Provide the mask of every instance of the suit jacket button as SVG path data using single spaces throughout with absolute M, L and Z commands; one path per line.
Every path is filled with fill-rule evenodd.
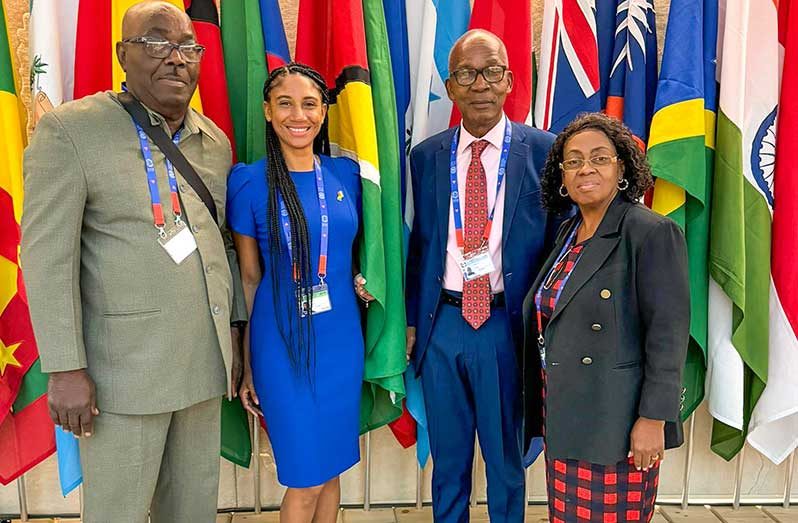
M 429 313 L 428 316 L 429 319 L 432 319 L 433 318 L 433 314 L 431 313 Z
M 609 299 L 612 295 L 611 291 L 608 289 L 602 289 L 600 292 L 600 294 L 601 298 L 605 300 Z
M 591 325 L 591 329 L 596 332 L 598 332 L 602 330 L 602 325 L 598 323 L 595 323 Z
M 214 305 L 212 308 L 212 313 L 215 315 L 217 315 L 221 313 L 221 307 L 217 305 Z
M 192 226 L 192 230 L 194 233 L 198 233 L 200 229 L 198 225 L 194 224 Z
M 588 356 L 584 357 L 583 357 L 581 361 L 583 365 L 591 365 L 593 362 L 592 358 Z

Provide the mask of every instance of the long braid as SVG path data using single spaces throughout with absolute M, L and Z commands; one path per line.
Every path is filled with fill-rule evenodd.
M 311 382 L 315 363 L 315 343 L 310 313 L 303 315 L 298 302 L 301 296 L 308 301 L 308 307 L 312 309 L 311 289 L 314 283 L 311 271 L 311 252 L 308 225 L 300 199 L 284 158 L 279 140 L 271 123 L 266 121 L 266 178 L 268 190 L 267 216 L 269 231 L 270 265 L 274 306 L 279 332 L 288 349 L 289 362 L 298 374 L 304 369 Z M 319 73 L 307 66 L 292 63 L 272 71 L 263 88 L 263 97 L 266 102 L 277 80 L 289 74 L 300 74 L 309 78 L 319 87 L 324 105 L 329 103 L 329 95 L 323 79 Z M 286 208 L 291 233 L 292 247 L 290 268 L 280 263 L 285 248 L 280 213 L 278 193 Z M 314 140 L 314 152 L 329 154 L 329 140 L 327 134 L 327 123 L 326 118 L 319 134 Z M 282 304 L 281 274 L 286 270 L 292 274 L 293 287 Z

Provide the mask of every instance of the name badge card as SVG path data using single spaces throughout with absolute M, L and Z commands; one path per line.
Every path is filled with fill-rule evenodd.
M 176 223 L 175 227 L 165 231 L 165 235 L 159 237 L 158 242 L 170 256 L 176 264 L 180 264 L 191 254 L 197 250 L 196 240 L 184 222 L 181 221 Z
M 312 287 L 311 314 L 314 315 L 332 310 L 331 298 L 328 287 L 326 283 L 322 283 Z M 308 308 L 308 301 L 306 296 L 303 296 L 301 303 L 302 317 L 306 316 Z
M 465 281 L 470 281 L 491 273 L 496 269 L 487 247 L 485 246 L 468 253 L 464 255 L 462 260 L 459 264 Z

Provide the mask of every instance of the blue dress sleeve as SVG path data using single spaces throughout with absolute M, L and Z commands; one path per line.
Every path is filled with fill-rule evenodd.
M 247 164 L 239 163 L 233 167 L 227 181 L 227 198 L 226 209 L 228 226 L 235 233 L 256 238 L 256 225 L 254 213 L 252 207 L 252 193 L 254 188 L 250 182 L 250 174 L 251 170 Z

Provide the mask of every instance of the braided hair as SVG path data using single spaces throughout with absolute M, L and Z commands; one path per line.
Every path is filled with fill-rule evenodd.
M 267 220 L 269 231 L 270 266 L 274 305 L 279 332 L 288 349 L 289 362 L 297 374 L 305 372 L 310 380 L 315 358 L 315 347 L 311 320 L 313 276 L 311 272 L 309 232 L 307 222 L 296 187 L 288 170 L 278 137 L 271 122 L 267 120 L 265 126 L 266 161 L 265 172 L 268 190 Z M 308 66 L 296 62 L 272 70 L 264 84 L 263 91 L 264 102 L 268 102 L 271 91 L 288 75 L 296 74 L 308 77 L 319 90 L 323 104 L 328 106 L 330 98 L 328 89 L 321 75 Z M 283 201 L 291 231 L 291 267 L 280 266 L 280 261 L 286 247 L 282 241 L 282 234 L 279 198 Z M 329 154 L 329 144 L 327 118 L 325 118 L 320 131 L 314 140 L 313 148 L 315 153 Z M 292 273 L 293 288 L 286 303 L 280 301 L 285 298 L 281 290 L 281 273 L 288 270 Z M 307 302 L 307 311 L 303 313 L 301 302 Z

